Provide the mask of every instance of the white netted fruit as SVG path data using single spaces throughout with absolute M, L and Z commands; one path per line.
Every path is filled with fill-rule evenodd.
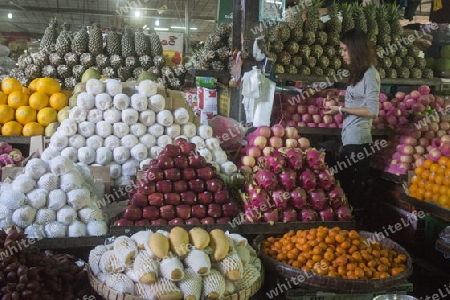
M 39 158 L 33 158 L 28 161 L 28 162 L 24 168 L 24 174 L 31 176 L 34 180 L 38 180 L 42 175 L 46 173 L 46 169 L 47 167 L 45 161 Z
M 43 175 L 42 175 L 38 181 L 37 186 L 39 188 L 45 189 L 48 191 L 52 191 L 58 188 L 59 186 L 59 180 L 58 176 L 52 173 L 47 173 Z
M 54 210 L 58 210 L 66 204 L 67 196 L 67 195 L 63 190 L 59 189 L 55 189 L 51 191 L 50 190 L 48 197 L 48 208 Z
M 130 103 L 131 101 L 129 96 L 125 94 L 121 93 L 114 96 L 113 100 L 113 104 L 114 108 L 119 110 L 123 110 L 127 109 L 130 105 Z
M 139 122 L 143 124 L 144 126 L 148 127 L 154 124 L 156 120 L 156 115 L 154 111 L 148 109 L 141 112 L 140 111 L 139 118 Z
M 109 109 L 103 112 L 103 120 L 111 124 L 113 124 L 121 121 L 121 117 L 122 117 L 121 111 L 120 111 L 116 109 Z
M 140 123 L 135 123 L 137 124 L 132 124 L 130 127 L 130 134 L 135 135 L 133 136 L 140 137 L 147 133 L 147 127 Z
M 180 135 L 181 133 L 181 126 L 178 124 L 173 124 L 170 126 L 166 127 L 165 132 L 165 134 L 169 136 L 173 139 Z
M 71 108 L 69 112 L 69 119 L 76 121 L 78 124 L 82 122 L 86 121 L 87 115 L 87 111 L 80 107 L 76 106 L 72 108 Z
M 157 300 L 156 296 L 153 293 L 149 284 L 135 283 L 135 287 L 136 295 L 145 299 L 150 300 Z
M 156 120 L 158 124 L 159 124 L 166 127 L 171 125 L 174 123 L 174 119 L 171 111 L 169 110 L 163 110 L 159 112 L 158 112 L 156 116 Z
M 7 218 L 11 218 L 12 216 L 12 210 L 9 210 L 4 204 L 0 204 L 0 220 Z
M 220 150 L 220 142 L 217 138 L 213 137 L 212 137 L 205 140 L 206 146 L 209 150 L 213 151 Z
M 73 147 L 67 147 L 61 151 L 61 156 L 64 156 L 68 158 L 73 162 L 77 162 L 78 160 L 78 149 Z
M 82 175 L 76 170 L 72 170 L 72 171 L 65 174 L 60 177 L 60 189 L 67 193 L 68 192 L 75 189 L 80 189 L 82 186 L 84 182 Z
M 151 285 L 150 284 L 150 288 L 153 293 L 157 299 L 183 299 L 183 294 L 181 290 L 179 289 L 175 283 L 165 278 L 160 278 L 157 282 Z
M 109 79 L 107 80 L 106 81 L 106 93 L 113 97 L 117 95 L 122 93 L 122 86 L 121 82 L 115 79 Z
M 44 150 L 40 155 L 40 157 L 43 161 L 47 162 L 51 160 L 55 157 L 60 155 L 60 151 L 56 148 L 54 147 L 50 147 L 50 146 Z
M 229 161 L 226 162 L 221 164 L 220 167 L 220 172 L 221 172 L 227 175 L 231 175 L 236 173 L 237 171 L 237 167 L 233 162 Z
M 103 272 L 99 272 L 97 275 L 97 279 L 102 283 L 106 283 L 106 280 L 109 275 L 109 274 Z
M 243 266 L 240 258 L 236 251 L 233 250 L 228 253 L 227 256 L 218 263 L 219 269 L 219 270 L 226 278 L 227 279 L 232 281 L 236 281 L 241 279 L 243 274 Z
M 227 296 L 232 295 L 236 293 L 236 288 L 233 282 L 229 280 L 226 280 L 224 296 L 226 297 Z
M 138 253 L 138 249 L 136 245 L 132 239 L 126 236 L 120 236 L 114 240 L 113 245 L 116 257 L 120 260 L 122 264 L 128 265 L 134 262 L 134 260 L 136 257 Z
M 162 147 L 158 146 L 154 146 L 150 148 L 149 153 L 150 151 L 149 156 L 153 159 L 159 158 L 158 157 L 160 153 L 160 152 L 164 150 Z
M 191 138 L 196 135 L 197 128 L 194 123 L 189 122 L 183 125 L 182 124 L 182 129 L 181 133 L 186 136 L 186 137 Z
M 122 166 L 122 174 L 125 176 L 135 176 L 137 172 L 139 165 L 138 161 L 134 159 L 128 159 Z
M 88 138 L 94 134 L 95 134 L 95 123 L 88 121 L 84 121 L 78 124 L 78 133 L 85 138 Z
M 128 124 L 122 122 L 118 122 L 118 123 L 113 124 L 113 133 L 117 138 L 121 138 L 129 134 L 130 130 L 130 128 Z
M 51 222 L 45 225 L 44 229 L 46 234 L 46 237 L 51 238 L 61 238 L 66 237 L 67 226 L 57 221 L 53 222 Z
M 103 245 L 99 245 L 92 249 L 89 254 L 88 261 L 90 267 L 93 273 L 93 274 L 97 276 L 100 272 L 99 264 L 102 256 L 107 250 L 105 246 Z
M 68 146 L 69 142 L 68 136 L 62 135 L 59 130 L 55 133 L 55 135 L 54 133 L 50 139 L 49 147 L 53 147 L 60 151 L 66 147 Z
M 64 156 L 58 156 L 53 158 L 50 162 L 50 171 L 54 174 L 59 176 L 67 173 L 73 170 L 74 166 L 74 163 L 68 158 Z
M 244 246 L 236 246 L 235 248 L 238 255 L 241 260 L 243 266 L 248 265 L 246 264 L 250 263 L 250 253 L 246 247 Z
M 207 275 L 202 277 L 203 281 L 203 293 L 204 297 L 216 299 L 222 297 L 225 291 L 225 279 L 219 271 L 215 269 L 211 269 L 210 273 Z
M 15 190 L 21 192 L 25 194 L 33 190 L 36 186 L 36 182 L 32 177 L 25 174 L 20 174 L 14 179 L 12 187 Z
M 139 169 L 142 170 L 146 169 L 149 166 L 152 159 L 151 158 L 147 158 L 145 159 L 141 161 L 140 161 L 139 165 Z
M 120 146 L 120 139 L 112 134 L 104 139 L 104 143 L 103 144 L 104 146 L 109 148 L 112 152 L 114 149 L 115 148 Z
M 96 150 L 103 146 L 104 140 L 100 135 L 92 135 L 92 136 L 86 139 L 86 147 L 89 147 L 93 149 L 94 150 Z
M 75 120 L 69 119 L 65 119 L 67 120 L 63 120 L 58 129 L 58 132 L 64 136 L 71 136 L 77 133 L 77 123 Z
M 78 216 L 83 223 L 87 223 L 91 221 L 98 220 L 102 220 L 103 218 L 102 212 L 100 209 L 87 207 L 88 208 L 85 208 L 78 210 Z
M 192 249 L 184 260 L 185 264 L 190 268 L 197 274 L 201 275 L 205 275 L 208 274 L 211 268 L 211 262 L 209 257 L 203 250 L 193 249 Z
M 113 179 L 116 179 L 120 177 L 122 173 L 122 168 L 120 164 L 116 163 L 112 162 L 114 163 L 109 164 L 110 173 L 110 177 Z
M 112 124 L 106 121 L 101 121 L 96 124 L 96 134 L 101 137 L 104 138 L 111 135 L 113 131 Z
M 65 225 L 69 225 L 76 220 L 77 216 L 77 214 L 76 210 L 72 207 L 68 205 L 66 205 L 62 207 L 57 211 L 57 221 Z
M 103 111 L 99 109 L 92 109 L 88 111 L 86 119 L 88 122 L 96 124 L 97 123 L 103 120 Z
M 134 282 L 125 274 L 119 273 L 115 273 L 117 274 L 112 274 L 106 278 L 106 286 L 122 294 L 127 294 L 134 295 L 135 291 Z
M 132 185 L 133 183 L 133 181 L 131 177 L 129 176 L 125 176 L 123 175 L 118 178 L 114 180 L 114 185 L 117 186 L 125 186 Z
M 67 201 L 74 209 L 78 210 L 85 207 L 90 200 L 90 192 L 89 190 L 85 188 L 80 188 L 82 189 L 74 189 L 67 193 Z
M 197 130 L 198 130 L 197 134 L 203 139 L 207 139 L 212 137 L 213 135 L 212 127 L 208 125 L 200 125 Z
M 141 94 L 147 97 L 150 97 L 156 94 L 157 92 L 157 83 L 151 80 L 144 80 L 140 82 L 138 86 L 138 90 L 139 94 Z
M 121 272 L 125 271 L 125 267 L 116 256 L 116 253 L 112 250 L 106 250 L 102 255 L 99 264 L 99 270 L 106 273 Z
M 137 111 L 141 112 L 147 109 L 148 105 L 148 100 L 146 96 L 142 94 L 133 94 L 131 97 L 131 107 Z
M 68 236 L 71 237 L 82 237 L 86 236 L 86 225 L 83 223 L 79 221 L 75 220 L 68 226 Z
M 77 99 L 77 107 L 81 107 L 80 108 L 85 110 L 89 110 L 93 108 L 95 104 L 95 99 L 94 95 L 84 92 L 82 92 L 78 94 Z
M 26 205 L 17 209 L 13 212 L 12 219 L 13 223 L 17 226 L 24 228 L 32 224 L 33 220 L 35 219 L 36 213 L 36 209 L 35 209 L 30 206 Z
M 256 268 L 258 272 L 261 272 L 262 268 L 262 264 L 260 259 L 258 258 L 257 258 L 253 260 L 252 265 Z
M 107 226 L 105 222 L 101 220 L 93 220 L 95 221 L 90 221 L 87 225 L 87 232 L 89 236 L 101 236 L 106 235 L 107 231 Z
M 85 146 L 86 141 L 85 143 L 86 138 L 83 136 L 79 134 L 76 134 L 76 135 L 69 137 L 69 146 L 74 148 L 78 150 L 80 148 L 84 146 Z
M 220 173 L 221 171 L 221 166 L 214 161 L 211 161 L 210 164 L 216 169 L 217 173 Z
M 157 138 L 157 142 L 158 146 L 163 148 L 167 145 L 170 144 L 174 143 L 173 142 L 172 138 L 168 135 L 161 135 L 161 136 Z
M 205 147 L 206 148 L 199 149 L 198 151 L 200 155 L 204 157 L 207 162 L 212 162 L 213 160 L 213 156 L 210 150 Z
M 139 280 L 133 268 L 134 264 L 127 266 L 125 272 L 124 272 L 133 282 L 138 283 L 139 281 Z
M 44 226 L 36 224 L 33 223 L 24 229 L 24 232 L 27 236 L 27 238 L 32 239 L 41 239 L 45 238 L 45 235 Z
M 196 144 L 196 149 L 199 150 L 206 147 L 204 139 L 199 136 L 195 136 L 191 138 L 190 141 L 191 142 L 195 144 Z
M 156 145 L 156 140 L 155 136 L 154 136 L 150 134 L 145 134 L 139 138 L 139 142 L 141 143 L 148 148 L 150 148 Z
M 36 209 L 39 209 L 45 206 L 47 202 L 47 198 L 49 193 L 47 190 L 43 189 L 35 189 L 33 190 L 27 194 L 28 202 L 29 205 Z
M 185 272 L 183 280 L 179 281 L 179 286 L 184 295 L 184 299 L 195 300 L 200 300 L 202 288 L 202 277 L 194 272 L 192 269 L 186 269 Z
M 246 289 L 252 286 L 261 275 L 259 271 L 253 266 L 253 265 L 249 264 L 244 268 L 243 272 L 242 279 L 238 280 L 239 281 L 234 282 L 236 289 L 239 291 Z
M 57 220 L 56 213 L 54 210 L 46 208 L 42 208 L 37 210 L 34 222 L 39 225 L 45 225 L 49 223 L 53 222 Z
M 78 157 L 79 161 L 88 165 L 89 165 L 95 162 L 96 154 L 96 150 L 90 147 L 80 147 L 82 148 L 78 149 Z
M 179 281 L 183 279 L 184 275 L 184 268 L 182 263 L 179 257 L 170 257 L 163 259 L 160 263 L 160 271 L 162 276 L 167 279 L 174 281 Z
M 161 125 L 157 123 L 156 123 L 152 125 L 147 129 L 148 133 L 149 133 L 157 138 L 162 135 L 164 134 L 164 127 Z
M 105 87 L 104 83 L 97 79 L 94 78 L 90 78 L 86 83 L 86 92 L 90 94 L 94 95 L 94 96 L 104 92 Z
M 182 107 L 178 108 L 174 111 L 174 122 L 181 125 L 186 124 L 189 120 L 189 114 L 188 110 Z
M 128 148 L 129 149 L 133 148 L 135 146 L 139 143 L 139 141 L 137 137 L 131 134 L 125 135 L 127 136 L 122 137 L 121 141 L 121 145 Z
M 130 237 L 135 243 L 137 246 L 139 250 L 144 250 L 147 243 L 150 237 L 153 233 L 153 231 L 149 230 L 142 230 L 144 231 L 140 231 L 134 234 Z
M 116 148 L 115 148 L 113 152 L 114 161 L 119 164 L 124 164 L 130 157 L 130 151 L 127 147 L 121 146 Z
M 136 160 L 139 161 L 141 161 L 147 158 L 148 154 L 148 152 L 147 147 L 140 143 L 138 143 L 138 144 L 131 148 L 130 153 L 131 157 Z
M 97 149 L 96 154 L 96 158 L 95 162 L 104 166 L 110 163 L 113 157 L 112 152 L 108 147 L 101 147 Z
M 218 163 L 219 165 L 224 163 L 228 161 L 228 158 L 226 152 L 220 149 L 212 152 L 213 153 L 213 157 L 214 161 Z
M 156 112 L 160 112 L 160 111 L 164 110 L 165 106 L 165 99 L 162 95 L 158 94 L 154 95 L 149 98 L 149 108 L 150 108 Z
M 139 118 L 139 112 L 134 109 L 130 108 L 128 108 L 122 111 L 122 122 L 126 123 L 127 125 L 131 125 L 137 123 Z

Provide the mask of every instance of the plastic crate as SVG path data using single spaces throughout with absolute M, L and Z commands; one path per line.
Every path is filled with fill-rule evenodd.
M 428 258 L 428 256 L 434 257 L 434 256 L 437 252 L 435 249 L 435 245 L 436 241 L 439 237 L 439 234 L 445 227 L 450 226 L 450 223 L 432 217 L 428 215 L 424 217 L 425 223 L 425 254 Z
M 383 292 L 372 293 L 360 294 L 337 294 L 333 293 L 317 292 L 299 289 L 294 289 L 286 291 L 286 300 L 373 300 L 374 297 L 378 295 L 389 294 L 394 294 L 405 295 L 413 292 L 413 284 L 408 282 L 407 282 L 391 290 Z

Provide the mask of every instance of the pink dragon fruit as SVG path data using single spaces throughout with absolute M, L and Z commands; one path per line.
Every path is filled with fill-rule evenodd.
M 343 189 L 338 185 L 334 185 L 328 193 L 329 199 L 330 204 L 332 208 L 337 208 L 343 205 L 344 193 Z
M 254 177 L 255 177 L 257 184 L 264 189 L 269 190 L 273 190 L 277 185 L 277 176 L 271 171 L 267 169 L 265 169 L 257 172 Z
M 332 208 L 327 206 L 326 206 L 321 210 L 319 211 L 319 215 L 321 220 L 324 221 L 334 221 L 335 217 L 335 214 Z
M 277 209 L 269 209 L 263 212 L 263 217 L 264 221 L 268 222 L 272 225 L 276 222 L 280 221 L 279 220 L 279 214 Z
M 282 173 L 278 175 L 279 179 L 280 179 L 281 185 L 286 191 L 291 191 L 295 187 L 297 179 L 296 176 L 297 178 L 296 172 L 291 169 L 285 169 Z
M 261 221 L 261 217 L 259 209 L 254 209 L 256 208 L 251 205 L 247 204 L 244 207 L 245 215 L 245 219 L 246 223 L 258 223 Z
M 327 199 L 322 189 L 316 189 L 310 191 L 310 198 L 309 196 L 310 203 L 313 208 L 317 210 L 323 210 L 327 203 Z
M 266 160 L 268 165 L 273 172 L 277 174 L 281 172 L 285 166 L 286 165 L 286 161 L 285 159 L 280 152 L 276 151 L 274 151 L 268 156 L 266 156 Z
M 306 150 L 306 160 L 308 164 L 312 169 L 316 170 L 320 170 L 324 168 L 325 166 L 325 154 L 322 152 L 314 148 L 310 148 Z
M 264 189 L 256 188 L 255 189 L 251 189 L 249 192 L 249 197 L 248 199 L 250 204 L 257 209 L 260 210 L 261 205 L 266 205 L 268 204 L 270 199 L 268 194 Z
M 307 203 L 307 194 L 305 190 L 300 187 L 298 187 L 294 189 L 290 194 L 291 199 L 290 202 L 294 207 L 298 209 L 302 209 Z
M 299 177 L 299 182 L 301 186 L 307 190 L 313 190 L 316 186 L 316 177 L 314 173 L 309 169 L 307 169 L 301 173 Z
M 317 221 L 318 219 L 318 215 L 316 211 L 312 209 L 308 208 L 304 208 L 306 209 L 302 209 L 301 214 L 301 221 L 306 222 L 313 221 Z
M 286 208 L 286 207 L 288 203 L 291 198 L 291 194 L 281 189 L 277 189 L 272 192 L 272 198 L 274 203 L 277 208 L 282 209 Z
M 335 210 L 335 214 L 338 221 L 350 221 L 352 218 L 351 212 L 352 212 L 350 208 L 345 206 L 341 206 Z
M 298 214 L 297 212 L 294 208 L 290 207 L 286 207 L 282 212 L 282 218 L 283 222 L 294 222 L 298 220 Z
M 292 148 L 294 149 L 290 149 L 286 152 L 287 162 L 288 166 L 294 170 L 300 170 L 303 166 L 303 154 L 301 150 L 297 148 Z
M 334 184 L 335 180 L 333 174 L 328 170 L 323 170 L 319 172 L 318 177 L 319 181 L 319 185 L 324 189 L 326 190 L 328 189 Z

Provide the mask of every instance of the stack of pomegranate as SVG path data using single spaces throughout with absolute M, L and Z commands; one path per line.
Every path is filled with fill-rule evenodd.
M 265 147 L 266 143 L 252 143 L 260 146 L 251 146 L 248 151 L 256 152 L 259 150 L 261 155 L 255 160 L 255 165 L 251 166 L 254 158 L 250 153 L 242 159 L 244 165 L 242 169 L 252 173 L 253 178 L 246 187 L 246 193 L 242 194 L 245 204 L 245 218 L 247 222 L 252 223 L 264 221 L 272 223 L 280 221 L 286 222 L 299 221 L 345 221 L 351 219 L 351 212 L 342 189 L 335 180 L 333 173 L 325 164 L 325 154 L 310 146 L 306 138 L 301 147 L 284 147 L 282 142 L 279 147 Z M 285 135 L 285 129 L 279 125 L 275 125 L 267 133 L 267 127 L 259 127 L 251 139 L 256 140 L 271 140 L 275 137 L 281 140 Z M 297 141 L 299 137 L 297 132 L 293 131 L 287 135 L 292 135 L 292 140 Z
M 156 159 L 151 159 L 149 168 L 144 171 L 143 177 L 138 183 L 137 187 L 130 191 L 130 203 L 126 208 L 121 219 L 116 222 L 116 226 L 174 225 L 183 224 L 195 225 L 200 224 L 227 223 L 238 214 L 238 205 L 231 200 L 227 188 L 218 175 L 216 169 L 212 164 L 208 164 L 203 156 L 199 155 L 196 149 L 196 145 L 182 138 L 177 138 L 174 145 L 168 144 Z

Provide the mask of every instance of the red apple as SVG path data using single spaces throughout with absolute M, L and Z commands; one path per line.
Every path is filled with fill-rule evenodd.
M 136 221 L 142 218 L 142 209 L 139 207 L 132 205 L 128 205 L 125 209 L 123 216 L 123 217 L 132 221 Z
M 147 180 L 156 182 L 164 179 L 164 175 L 163 171 L 159 168 L 155 167 L 152 167 L 143 172 Z
M 196 172 L 194 168 L 186 168 L 181 171 L 181 175 L 182 179 L 187 181 L 196 179 L 197 177 Z
M 174 142 L 174 145 L 179 146 L 182 144 L 186 143 L 189 141 L 184 138 L 178 137 L 180 138 L 176 138 Z
M 174 163 L 174 167 L 181 169 L 189 168 L 188 167 L 188 158 L 185 156 L 180 156 L 182 155 L 173 158 Z
M 187 225 L 197 225 L 201 224 L 200 220 L 197 218 L 190 218 L 186 220 L 185 223 Z
M 176 213 L 175 209 L 173 205 L 164 205 L 160 207 L 160 216 L 165 219 L 170 220 L 176 217 Z
M 191 216 L 191 206 L 189 205 L 181 204 L 176 207 L 176 212 L 178 216 L 179 217 L 186 220 L 190 218 Z
M 168 224 L 169 225 L 176 225 L 185 224 L 184 220 L 181 218 L 177 218 L 179 217 L 175 218 L 169 221 Z
M 214 178 L 216 175 L 216 169 L 213 167 L 202 167 L 204 168 L 199 168 L 196 170 L 198 178 L 205 180 L 209 180 Z
M 231 221 L 229 217 L 222 217 L 217 219 L 216 218 L 216 223 L 219 224 L 229 224 Z
M 142 219 L 140 220 L 135 222 L 134 225 L 135 226 L 147 226 L 151 224 L 152 223 L 148 220 L 146 219 Z
M 162 193 L 154 193 L 148 196 L 148 204 L 151 205 L 158 206 L 158 207 L 163 205 L 164 203 L 164 194 Z
M 191 167 L 197 168 L 201 168 L 205 166 L 206 164 L 206 160 L 203 156 L 197 155 L 192 155 L 188 157 L 189 165 Z
M 194 143 L 190 143 L 184 143 L 179 145 L 181 152 L 182 153 L 186 155 L 190 155 L 194 153 L 195 153 L 196 145 Z
M 229 202 L 229 203 L 224 204 L 221 206 L 222 210 L 224 216 L 229 217 L 236 217 L 238 214 L 239 210 L 237 204 L 233 202 Z
M 179 169 L 177 168 L 172 168 L 164 170 L 164 175 L 166 180 L 175 181 L 180 180 L 181 178 L 181 174 Z
M 223 185 L 223 181 L 219 179 L 212 179 L 206 181 L 206 189 L 211 192 L 214 193 L 216 193 L 222 190 Z
M 162 193 L 168 193 L 172 192 L 172 182 L 169 180 L 161 180 L 156 183 L 156 191 Z
M 115 226 L 134 226 L 134 222 L 130 220 L 122 218 L 123 219 L 120 219 L 115 222 Z
M 181 153 L 180 147 L 176 145 L 171 144 L 167 144 L 164 149 L 165 155 L 169 156 L 170 157 L 175 157 L 180 155 Z
M 180 193 L 181 199 L 181 203 L 189 205 L 193 205 L 197 204 L 197 195 L 195 192 L 191 191 L 186 191 L 188 192 L 184 192 Z
M 177 193 L 180 193 L 188 191 L 189 187 L 187 182 L 183 180 L 179 180 L 181 181 L 176 181 L 172 183 L 173 187 L 173 191 Z
M 131 197 L 130 202 L 129 204 L 132 205 L 139 207 L 143 207 L 147 206 L 148 201 L 147 198 L 148 196 L 144 194 L 138 192 Z
M 214 224 L 215 222 L 214 218 L 212 217 L 206 217 L 201 219 L 201 224 Z
M 221 217 L 222 213 L 221 205 L 214 203 L 208 205 L 208 212 L 207 210 L 208 216 L 212 217 L 217 218 Z
M 205 185 L 203 180 L 199 179 L 194 179 L 196 180 L 191 180 L 188 182 L 190 189 L 191 190 L 197 193 L 203 193 L 201 192 L 205 191 Z
M 167 219 L 162 218 L 158 218 L 160 219 L 157 219 L 151 222 L 151 225 L 155 226 L 160 225 L 167 225 L 168 223 Z
M 208 205 L 214 202 L 213 199 L 213 194 L 211 192 L 205 191 L 206 192 L 198 193 L 197 198 L 198 196 L 198 202 L 199 204 Z
M 168 156 L 162 155 L 161 154 L 158 158 L 158 167 L 162 169 L 168 169 L 173 168 L 174 162 L 172 158 Z
M 143 218 L 147 219 L 151 221 L 158 219 L 160 216 L 160 210 L 158 206 L 155 206 L 151 205 L 143 208 Z
M 193 205 L 191 209 L 192 216 L 197 218 L 201 219 L 207 216 L 207 208 L 206 206 L 201 204 L 196 204 L 198 205 Z
M 167 205 L 173 205 L 175 206 L 180 204 L 181 202 L 181 197 L 179 193 L 165 193 L 164 196 L 164 203 Z
M 149 181 L 141 179 L 139 182 L 140 184 L 140 186 L 137 191 L 146 195 L 149 195 L 155 192 L 156 188 L 155 187 L 155 181 Z
M 214 194 L 214 202 L 218 204 L 223 204 L 228 203 L 230 199 L 229 192 L 226 190 L 222 190 L 217 192 Z
M 149 163 L 149 168 L 156 167 L 158 167 L 158 160 L 156 159 L 152 159 Z

